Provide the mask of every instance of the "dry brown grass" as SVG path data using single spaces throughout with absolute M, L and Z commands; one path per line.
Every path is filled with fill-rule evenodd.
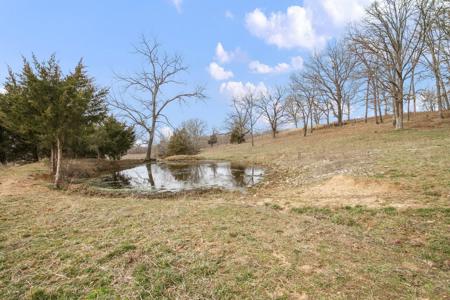
M 417 298 L 444 299 L 450 292 L 449 198 L 450 182 L 450 124 L 442 123 L 434 129 L 421 126 L 401 132 L 394 132 L 389 125 L 356 124 L 342 128 L 318 130 L 311 136 L 302 139 L 297 132 L 282 133 L 278 139 L 261 138 L 253 149 L 248 145 L 223 146 L 205 151 L 201 156 L 261 164 L 268 168 L 269 175 L 262 185 L 245 193 L 221 192 L 150 200 L 133 197 L 123 198 L 87 196 L 67 191 L 53 191 L 43 179 L 47 169 L 45 165 L 37 164 L 0 169 L 0 298 L 69 299 L 160 298 L 197 299 L 296 299 L 339 298 L 408 299 Z
M 280 133 L 276 140 L 267 135 L 257 140 L 254 148 L 248 143 L 240 145 L 227 145 L 205 150 L 201 155 L 208 159 L 216 158 L 266 166 L 272 175 L 266 183 L 267 189 L 260 189 L 258 195 L 262 197 L 267 194 L 276 195 L 276 201 L 297 202 L 307 206 L 312 203 L 339 206 L 359 204 L 373 206 L 417 207 L 421 205 L 448 205 L 450 177 L 448 173 L 450 166 L 450 119 L 439 119 L 436 114 L 423 113 L 418 115 L 413 121 L 406 124 L 406 129 L 400 132 L 394 131 L 389 119 L 383 124 L 377 125 L 371 120 L 366 125 L 364 122 L 352 123 L 341 128 L 323 128 L 306 137 L 302 137 L 301 130 L 291 130 Z M 423 187 L 428 184 L 431 189 L 440 190 L 441 197 L 434 197 L 430 202 L 429 191 Z M 379 191 L 369 192 L 376 187 Z M 432 129 L 426 124 L 434 124 Z

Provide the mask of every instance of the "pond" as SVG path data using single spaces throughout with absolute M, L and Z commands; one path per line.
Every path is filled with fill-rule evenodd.
M 110 189 L 124 189 L 133 191 L 148 192 L 176 192 L 200 189 L 205 189 L 216 188 L 228 190 L 242 190 L 255 184 L 261 181 L 264 174 L 264 170 L 258 167 L 237 165 L 226 162 L 207 162 L 185 163 L 158 163 L 160 162 L 140 165 L 135 167 L 110 174 L 97 179 L 92 183 L 99 187 Z

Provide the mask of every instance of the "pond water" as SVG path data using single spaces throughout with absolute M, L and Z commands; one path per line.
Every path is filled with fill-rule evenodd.
M 230 190 L 241 190 L 251 186 L 261 181 L 264 174 L 264 170 L 260 168 L 232 164 L 228 162 L 200 162 L 196 163 L 155 163 L 145 164 L 103 176 L 96 180 L 93 184 L 103 188 L 116 189 L 125 189 L 146 192 L 176 192 L 188 190 L 215 188 Z

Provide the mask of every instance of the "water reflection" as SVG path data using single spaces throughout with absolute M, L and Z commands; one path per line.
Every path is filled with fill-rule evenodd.
M 262 178 L 264 173 L 261 168 L 238 165 L 231 164 L 227 162 L 201 162 L 203 163 L 181 164 L 174 164 L 156 163 L 141 165 L 134 168 L 125 170 L 103 177 L 102 186 L 114 189 L 122 188 L 150 191 L 176 191 L 189 190 L 201 188 L 221 188 L 230 190 L 241 189 L 258 183 Z
M 115 189 L 126 188 L 131 186 L 131 177 L 128 176 L 119 172 L 116 172 L 111 175 L 102 177 L 101 184 L 104 186 L 108 186 Z

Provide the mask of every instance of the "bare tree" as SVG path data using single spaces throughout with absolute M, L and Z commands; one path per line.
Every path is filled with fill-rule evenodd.
M 110 105 L 122 111 L 122 115 L 128 119 L 134 124 L 141 127 L 148 135 L 148 144 L 146 156 L 146 160 L 151 160 L 153 143 L 155 139 L 156 130 L 159 124 L 170 124 L 168 116 L 164 114 L 167 107 L 174 103 L 183 103 L 190 99 L 205 99 L 204 87 L 198 87 L 193 91 L 171 94 L 170 92 L 177 86 L 185 85 L 184 81 L 180 81 L 179 76 L 188 71 L 188 67 L 183 62 L 182 58 L 178 55 L 169 55 L 161 50 L 161 45 L 156 41 L 149 41 L 143 36 L 138 46 L 135 47 L 135 51 L 144 58 L 145 64 L 141 70 L 129 76 L 116 76 L 124 83 L 127 90 L 133 88 L 136 93 L 133 96 L 134 101 L 125 101 L 116 97 L 110 100 Z
M 312 121 L 311 122 L 311 128 L 312 126 L 312 122 L 313 108 L 314 104 L 317 100 L 318 94 L 315 81 L 311 80 L 311 75 L 306 73 L 306 71 L 296 74 L 291 75 L 290 90 L 291 88 L 290 96 L 297 104 L 301 113 L 301 118 L 303 122 L 303 132 L 305 137 L 307 134 L 308 126 L 308 122 Z M 312 127 L 311 130 L 312 133 Z
M 190 138 L 193 147 L 196 152 L 200 151 L 201 145 L 201 139 L 204 135 L 205 137 L 205 132 L 207 127 L 206 123 L 199 119 L 195 118 L 183 122 L 180 127 L 180 128 L 184 128 L 187 132 Z
M 254 134 L 255 126 L 261 115 L 256 106 L 256 104 L 262 96 L 257 94 L 253 91 L 248 91 L 244 96 L 240 97 L 234 97 L 232 100 L 232 111 L 228 116 L 226 121 L 229 132 L 235 134 L 239 136 L 238 140 L 244 140 L 244 135 L 250 134 L 252 146 L 254 146 Z
M 287 96 L 285 104 L 285 110 L 287 121 L 290 122 L 294 123 L 295 128 L 298 128 L 298 125 L 301 120 L 301 113 L 300 108 L 298 104 L 294 95 L 291 94 Z
M 419 11 L 415 4 L 415 0 L 385 0 L 382 4 L 375 2 L 367 11 L 367 17 L 363 19 L 360 29 L 351 32 L 352 40 L 376 57 L 376 62 L 381 71 L 383 87 L 387 89 L 392 95 L 396 129 L 403 129 L 403 106 L 405 95 L 405 82 L 409 79 L 415 67 L 414 63 L 422 53 L 423 40 L 418 20 L 419 16 Z
M 285 89 L 281 87 L 277 87 L 272 90 L 261 96 L 258 102 L 256 102 L 256 106 L 260 113 L 268 122 L 270 126 L 272 133 L 272 137 L 275 138 L 278 131 L 279 126 L 285 121 L 285 114 L 286 110 L 285 101 Z
M 232 110 L 229 114 L 226 121 L 226 129 L 232 136 L 234 133 L 236 141 L 233 141 L 233 136 L 231 142 L 235 142 L 240 143 L 245 140 L 245 136 L 248 132 L 248 118 L 249 120 L 248 112 L 246 108 L 238 98 L 234 97 L 232 100 Z
M 438 99 L 436 93 L 432 90 L 426 89 L 424 90 L 419 92 L 419 95 L 421 99 L 422 108 L 426 111 L 434 112 L 438 110 Z
M 381 122 L 383 122 L 383 118 L 381 114 L 381 102 L 379 90 L 380 90 L 380 78 L 379 73 L 380 71 L 375 61 L 376 57 L 360 45 L 349 41 L 349 50 L 353 53 L 360 63 L 357 69 L 357 75 L 360 80 L 365 80 L 365 122 L 367 123 L 368 116 L 369 112 L 369 108 L 372 101 L 372 106 L 376 124 L 379 124 L 379 118 Z
M 448 36 L 441 25 L 439 16 L 441 10 L 444 10 L 445 6 L 442 1 L 430 0 L 422 0 L 420 4 L 422 33 L 424 37 L 425 45 L 425 55 L 422 56 L 426 65 L 432 73 L 435 79 L 437 102 L 441 118 L 444 118 L 443 111 L 445 109 L 450 109 L 449 99 L 447 94 L 442 72 L 442 60 L 445 59 L 444 48 L 443 46 L 446 42 L 448 47 Z
M 254 136 L 255 126 L 261 116 L 261 112 L 259 112 L 256 106 L 256 104 L 261 100 L 258 100 L 262 98 L 262 94 L 258 95 L 253 91 L 249 91 L 241 100 L 241 101 L 243 108 L 247 113 L 248 118 L 247 121 L 248 132 L 250 133 L 251 138 L 251 142 L 252 148 L 254 145 Z
M 357 82 L 354 78 L 353 74 L 357 65 L 357 61 L 351 53 L 349 52 L 346 43 L 342 42 L 330 43 L 324 53 L 313 55 L 309 63 L 306 64 L 306 68 L 310 70 L 308 73 L 309 79 L 315 82 L 317 87 L 320 92 L 329 102 L 334 115 L 337 119 L 339 125 L 343 124 L 344 111 L 346 107 L 348 115 L 350 115 L 350 104 L 356 94 L 357 88 Z

